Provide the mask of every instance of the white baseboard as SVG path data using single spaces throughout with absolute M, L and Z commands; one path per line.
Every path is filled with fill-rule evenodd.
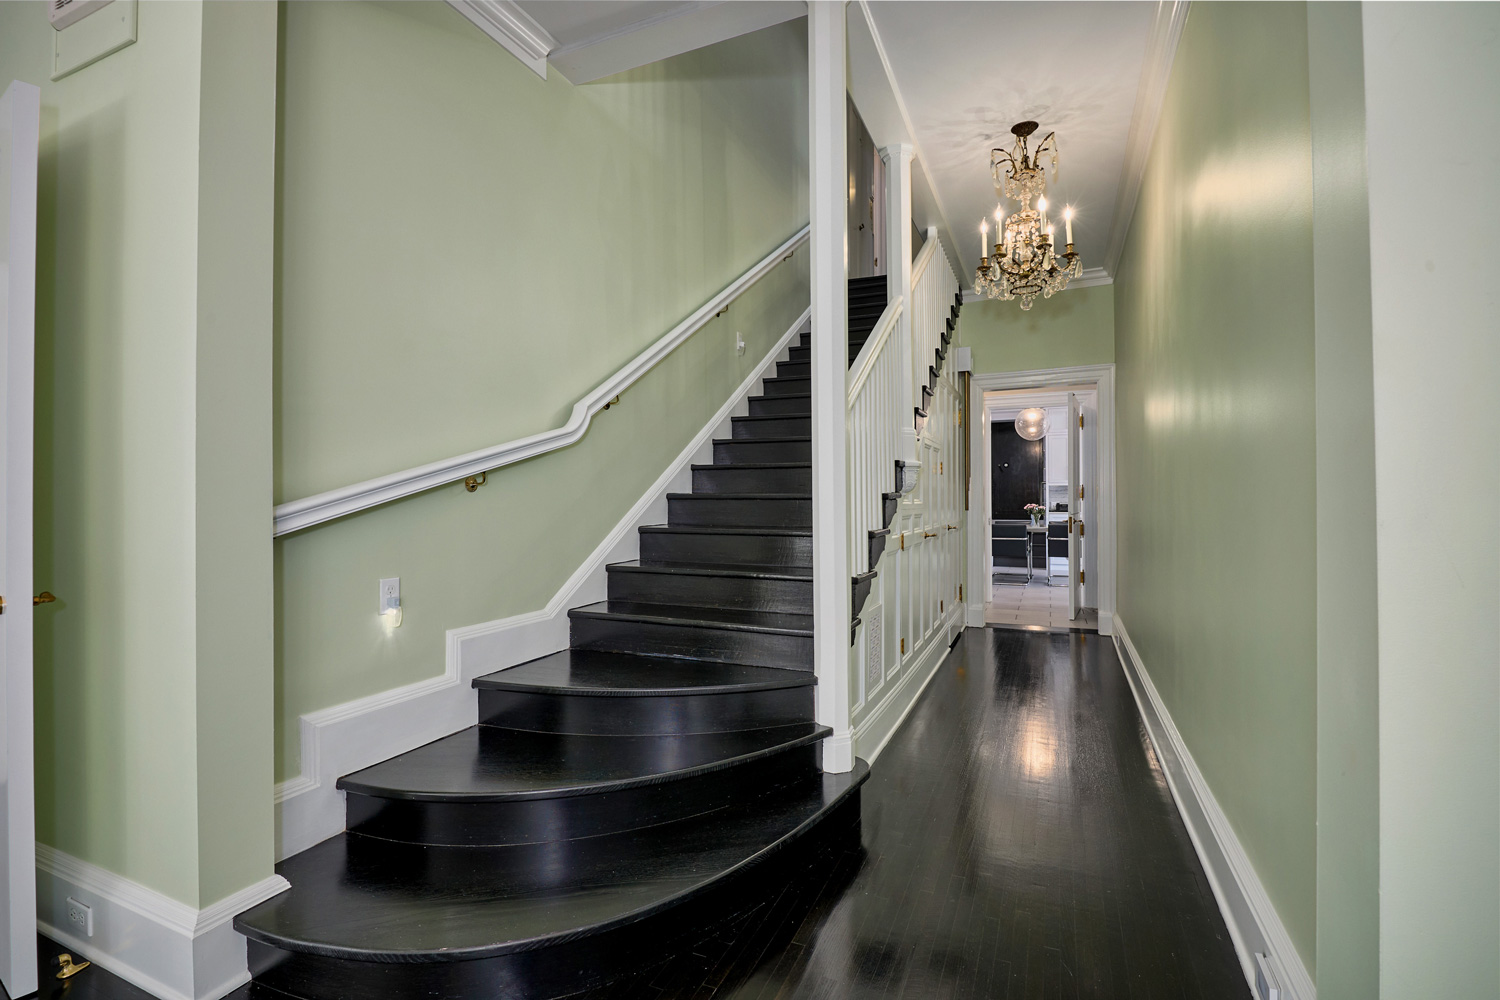
M 1314 984 L 1249 859 L 1182 738 L 1142 662 L 1119 615 L 1112 615 L 1113 634 L 1124 670 L 1171 791 L 1225 919 L 1252 996 L 1255 996 L 1255 952 L 1265 953 L 1278 965 L 1291 1000 L 1317 1000 Z
M 163 1000 L 217 1000 L 248 981 L 245 939 L 234 930 L 231 921 L 237 914 L 289 888 L 289 882 L 275 874 L 200 910 L 117 874 L 40 843 L 37 847 L 38 924 L 41 931 L 75 953 Z M 67 919 L 67 899 L 71 897 L 92 908 L 93 936 L 83 938 Z
M 869 763 L 873 763 L 913 709 L 951 647 L 945 639 L 954 626 L 963 627 L 962 618 L 969 613 L 967 605 L 955 605 L 938 627 L 933 629 L 926 644 L 914 653 L 900 678 L 885 694 L 875 709 L 865 716 L 854 729 L 853 744 Z M 868 734 L 892 716 L 896 716 L 878 743 L 867 751 L 862 742 Z
M 300 775 L 276 785 L 276 857 L 281 860 L 343 831 L 345 818 L 344 795 L 334 787 L 338 778 L 477 723 L 477 695 L 471 686 L 473 678 L 567 648 L 569 641 L 568 609 L 606 598 L 607 564 L 637 558 L 639 549 L 638 527 L 667 520 L 666 493 L 691 490 L 691 464 L 712 462 L 712 439 L 730 436 L 732 416 L 748 413 L 748 398 L 786 354 L 792 340 L 808 321 L 810 308 L 797 319 L 755 369 L 541 610 L 447 631 L 444 674 L 302 716 L 300 720 Z

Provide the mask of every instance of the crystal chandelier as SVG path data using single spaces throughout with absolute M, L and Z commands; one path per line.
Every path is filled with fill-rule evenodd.
M 1039 126 L 1034 120 L 1016 123 L 1010 131 L 1018 138 L 1011 150 L 993 149 L 990 168 L 998 196 L 1018 202 L 1022 209 L 1006 216 L 1003 207 L 996 209 L 996 242 L 990 246 L 987 220 L 981 223 L 981 259 L 975 275 L 975 291 L 989 298 L 1008 301 L 1020 298 L 1022 310 L 1029 310 L 1037 294 L 1047 297 L 1066 288 L 1070 279 L 1081 275 L 1082 265 L 1073 243 L 1071 207 L 1065 209 L 1066 251 L 1060 254 L 1054 252 L 1053 228 L 1047 214 L 1046 181 L 1043 157 L 1050 157 L 1054 180 L 1059 156 L 1054 133 L 1050 133 L 1030 152 L 1027 139 Z

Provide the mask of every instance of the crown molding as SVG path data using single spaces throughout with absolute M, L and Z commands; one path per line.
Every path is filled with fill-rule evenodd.
M 1127 143 L 1125 161 L 1117 194 L 1108 247 L 1103 271 L 1111 275 L 1116 273 L 1136 205 L 1171 74 L 1172 65 L 1189 8 L 1189 0 L 1158 0 L 1139 83 Z
M 447 0 L 448 4 L 492 39 L 508 50 L 542 79 L 546 79 L 547 57 L 557 46 L 555 39 L 513 0 Z

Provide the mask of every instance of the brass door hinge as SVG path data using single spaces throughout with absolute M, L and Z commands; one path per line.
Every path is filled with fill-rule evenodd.
M 1085 526 L 1084 522 L 1080 521 L 1078 526 L 1079 528 L 1079 536 L 1082 537 L 1085 535 Z
M 1080 584 L 1084 583 L 1086 574 L 1084 570 L 1080 569 L 1079 576 L 1079 580 Z
M 900 653 L 904 656 L 906 645 L 904 637 L 900 639 Z
M 1080 484 L 1078 496 L 1080 500 L 1084 499 L 1085 491 L 1085 487 Z
M 944 611 L 945 604 L 943 600 L 940 599 L 940 614 Z
M 963 587 L 961 584 L 958 589 L 958 598 L 962 603 L 963 599 Z
M 1079 417 L 1079 424 L 1080 430 L 1084 425 L 1084 417 L 1080 412 Z
M 943 470 L 944 464 L 941 460 L 940 462 L 940 475 L 943 474 Z

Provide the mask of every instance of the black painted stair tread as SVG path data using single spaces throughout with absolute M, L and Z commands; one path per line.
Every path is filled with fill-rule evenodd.
M 613 572 L 656 574 L 714 576 L 735 578 L 807 581 L 812 580 L 812 568 L 791 566 L 765 567 L 683 562 L 665 564 L 641 563 L 638 559 L 624 562 L 608 564 L 607 570 Z
M 756 611 L 725 608 L 676 606 L 616 601 L 603 601 L 569 610 L 569 618 L 593 618 L 621 620 L 659 624 L 693 626 L 739 631 L 801 636 L 811 636 L 813 615 L 809 614 Z
M 676 657 L 659 657 L 595 650 L 567 649 L 474 679 L 474 688 L 528 693 L 604 697 L 659 697 L 737 693 L 811 686 L 816 680 L 806 671 L 732 663 L 691 661 Z
M 710 500 L 780 500 L 793 499 L 811 501 L 811 493 L 803 492 L 708 493 L 701 492 L 690 493 L 667 493 L 668 501 L 675 499 Z
M 791 846 L 857 791 L 868 775 L 868 766 L 860 760 L 848 774 L 815 774 L 785 793 L 736 804 L 711 814 L 629 832 L 556 843 L 457 848 L 407 844 L 343 833 L 280 863 L 277 868 L 293 888 L 236 917 L 235 928 L 253 940 L 289 952 L 371 963 L 447 963 L 488 958 L 562 945 L 628 925 L 681 905 Z
M 833 730 L 808 722 L 774 728 L 689 734 L 584 735 L 524 731 L 488 725 L 474 726 L 344 777 L 337 782 L 338 789 L 381 798 L 436 802 L 492 802 L 556 798 L 621 791 L 724 769 L 816 742 Z

